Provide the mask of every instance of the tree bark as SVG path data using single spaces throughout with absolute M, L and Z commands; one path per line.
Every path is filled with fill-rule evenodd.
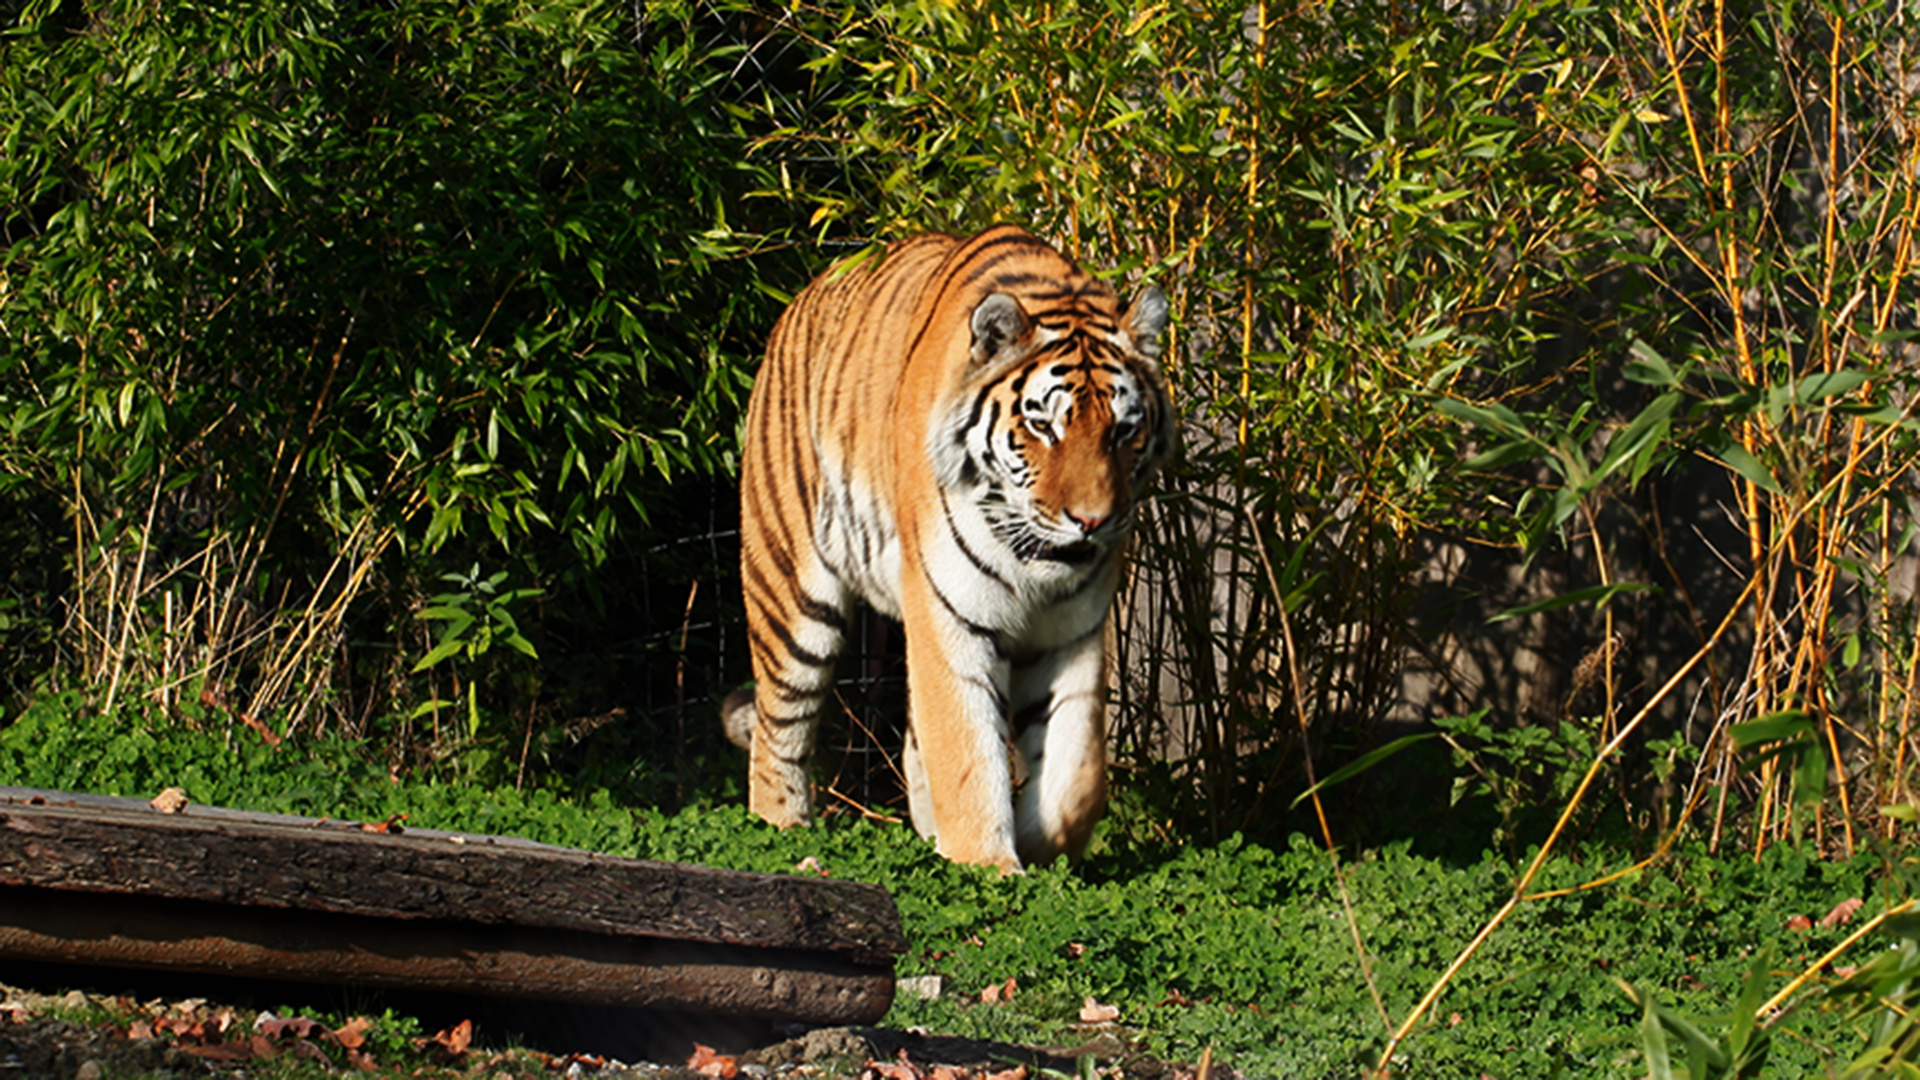
M 751 874 L 606 856 L 512 839 L 421 830 L 374 832 L 353 824 L 191 806 L 169 815 L 136 801 L 0 787 L 0 957 L 437 990 L 729 1013 L 827 1023 L 872 1022 L 886 1011 L 893 993 L 892 960 L 906 948 L 891 895 L 876 886 L 814 878 Z

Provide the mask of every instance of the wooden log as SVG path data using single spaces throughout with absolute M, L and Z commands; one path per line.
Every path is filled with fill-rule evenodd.
M 505 838 L 416 830 L 381 833 L 344 823 L 196 807 L 165 815 L 138 801 L 0 787 L 0 957 L 717 1012 L 822 1023 L 869 1023 L 883 1015 L 892 999 L 892 959 L 906 948 L 891 897 L 878 887 L 826 879 L 740 873 L 606 856 Z

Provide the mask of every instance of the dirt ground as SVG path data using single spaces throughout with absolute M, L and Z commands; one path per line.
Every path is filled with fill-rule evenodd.
M 873 1027 L 813 1029 L 732 1053 L 697 1051 L 681 1061 L 626 1060 L 595 1050 L 563 1050 L 566 1036 L 546 1032 L 538 1049 L 524 1043 L 511 1049 L 491 1049 L 460 1024 L 417 1041 L 413 1059 L 400 1068 L 377 1061 L 378 1050 L 350 1021 L 340 1029 L 196 998 L 146 999 L 0 985 L 0 1079 L 109 1080 L 127 1077 L 254 1077 L 262 1060 L 287 1056 L 312 1059 L 314 1076 L 332 1073 L 486 1078 L 579 1077 L 752 1080 L 804 1077 L 826 1080 L 1032 1080 L 1083 1076 L 1081 1062 L 1090 1054 L 1099 1080 L 1233 1080 L 1231 1070 L 1177 1067 L 1131 1053 L 1120 1040 L 1108 1037 L 1074 1048 L 1037 1048 Z M 706 1034 L 667 1018 L 663 1022 L 681 1031 L 677 1046 L 689 1046 Z M 76 1014 L 111 1017 L 83 1022 L 68 1018 Z

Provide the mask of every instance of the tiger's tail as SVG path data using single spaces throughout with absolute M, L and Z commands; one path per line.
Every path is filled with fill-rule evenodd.
M 731 691 L 721 706 L 721 714 L 727 738 L 740 748 L 751 751 L 753 743 L 753 734 L 759 717 L 755 705 L 755 691 L 752 683 Z

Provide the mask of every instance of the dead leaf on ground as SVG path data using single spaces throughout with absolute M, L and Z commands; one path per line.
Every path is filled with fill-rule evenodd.
M 189 805 L 190 801 L 184 789 L 180 787 L 167 787 L 150 801 L 150 806 L 164 814 L 177 814 Z
M 400 835 L 405 831 L 401 824 L 409 815 L 405 813 L 398 813 L 381 822 L 362 822 L 359 827 L 360 831 L 368 833 Z
M 1011 1069 L 988 1074 L 980 1080 L 1027 1080 L 1029 1073 L 1026 1064 L 1017 1064 Z
M 24 1022 L 32 1018 L 32 1012 L 26 1005 L 18 1001 L 10 1000 L 0 1001 L 0 1017 L 4 1017 L 11 1022 Z
M 1831 929 L 1849 921 L 1865 902 L 1859 898 L 1852 898 L 1843 901 L 1836 905 L 1824 916 L 1819 920 L 1819 924 L 1825 928 Z
M 325 1034 L 325 1026 L 317 1021 L 304 1017 L 276 1018 L 264 1014 L 256 1023 L 254 1028 L 258 1033 L 274 1039 L 290 1035 L 293 1039 L 309 1039 L 317 1032 Z
M 991 985 L 983 989 L 980 993 L 980 1000 L 984 1003 L 993 1003 L 1003 1001 L 1009 1001 L 1014 998 L 1017 988 L 1016 978 L 1009 976 L 1004 983 Z
M 737 1063 L 732 1056 L 718 1054 L 712 1047 L 696 1043 L 694 1052 L 686 1062 L 686 1067 L 704 1076 L 715 1077 L 721 1080 L 730 1080 L 738 1074 Z
M 903 1048 L 899 1053 L 897 1061 L 890 1063 L 870 1059 L 862 1074 L 862 1080 L 929 1080 L 927 1074 L 912 1062 Z
M 331 1033 L 331 1038 L 347 1050 L 358 1050 L 365 1043 L 365 1034 L 373 1025 L 373 1021 L 365 1017 L 355 1017 Z
M 1786 924 L 1788 929 L 1797 932 L 1805 932 L 1811 930 L 1813 923 L 1806 915 L 1796 914 L 1788 919 Z
M 151 1028 L 155 1036 L 171 1035 L 176 1042 L 184 1046 L 189 1043 L 216 1045 L 224 1042 L 224 1033 L 216 1022 L 183 1017 L 162 1017 L 152 1022 Z
M 471 1043 L 472 1035 L 472 1021 L 463 1020 L 451 1028 L 439 1032 L 424 1042 L 439 1046 L 450 1057 L 460 1057 L 466 1052 Z
M 273 730 L 250 713 L 241 713 L 239 717 L 243 723 L 259 735 L 263 742 L 270 746 L 276 747 L 281 744 L 282 740 Z
M 219 1062 L 235 1062 L 251 1060 L 254 1056 L 251 1046 L 247 1044 L 223 1042 L 199 1045 L 183 1045 L 179 1048 L 187 1053 L 207 1060 Z
M 1083 1005 L 1079 1012 L 1079 1020 L 1084 1023 L 1107 1023 L 1116 1020 L 1120 1014 L 1117 1007 L 1100 1003 L 1094 997 L 1088 996 L 1083 999 Z

